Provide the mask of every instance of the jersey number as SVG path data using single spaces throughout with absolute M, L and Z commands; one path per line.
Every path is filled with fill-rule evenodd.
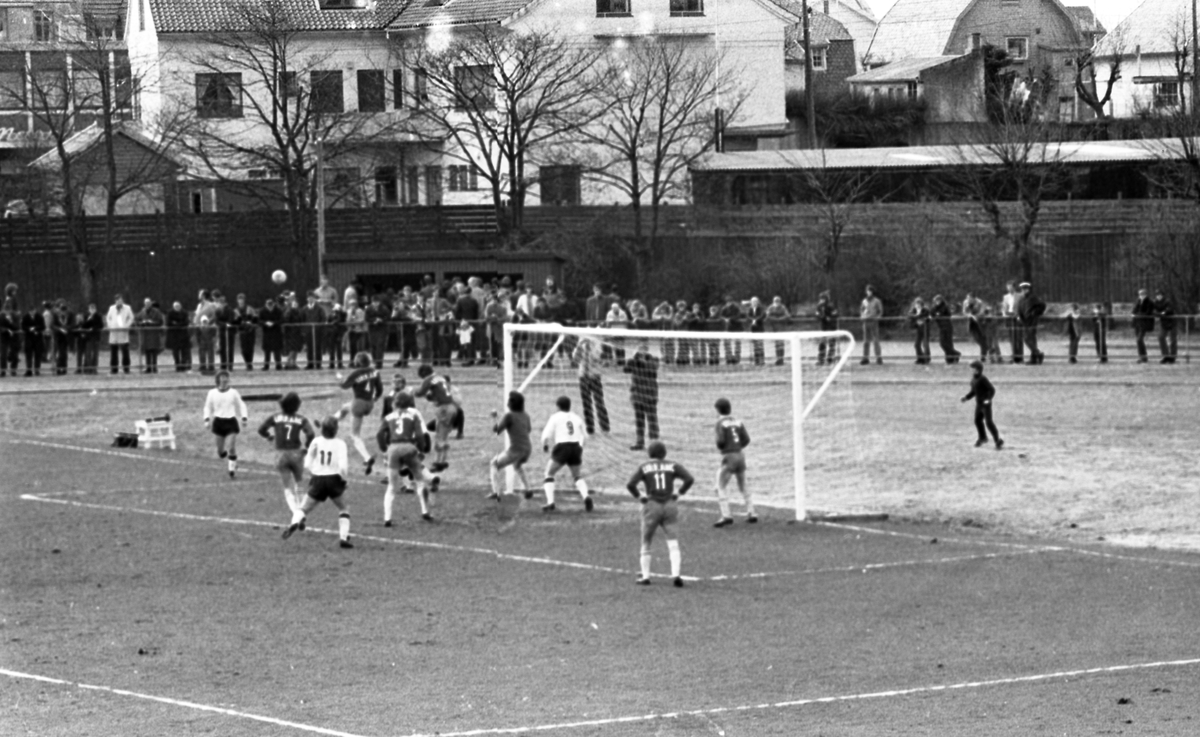
M 573 422 L 567 420 L 566 425 L 569 436 L 573 436 L 575 433 Z
M 666 475 L 664 472 L 657 472 L 652 475 L 655 488 L 664 492 L 667 488 Z
M 318 454 L 321 465 L 328 466 L 332 464 L 333 456 L 332 451 L 319 450 Z

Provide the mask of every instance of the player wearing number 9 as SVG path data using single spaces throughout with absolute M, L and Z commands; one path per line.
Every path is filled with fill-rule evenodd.
M 593 502 L 581 470 L 583 445 L 587 437 L 583 419 L 571 410 L 571 401 L 569 397 L 561 396 L 556 400 L 557 411 L 549 418 L 541 437 L 543 449 L 551 452 L 551 458 L 548 463 L 543 486 L 546 497 L 546 503 L 543 507 L 544 512 L 555 511 L 555 475 L 566 465 L 572 474 L 576 488 L 584 500 L 585 510 L 589 512 L 593 510 Z
M 694 483 L 694 478 L 681 464 L 666 460 L 666 448 L 663 443 L 655 441 L 650 444 L 648 452 L 651 460 L 641 464 L 627 483 L 627 488 L 643 505 L 640 558 L 641 574 L 637 581 L 640 586 L 650 584 L 651 544 L 656 530 L 661 527 L 666 538 L 672 575 L 675 587 L 682 587 L 681 568 L 681 555 L 674 528 L 678 518 L 676 499 L 687 492 Z M 676 479 L 681 482 L 679 489 L 675 489 Z M 639 490 L 639 485 L 645 485 L 644 493 Z

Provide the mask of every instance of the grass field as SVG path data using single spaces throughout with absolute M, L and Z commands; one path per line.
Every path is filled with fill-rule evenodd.
M 887 522 L 793 523 L 787 508 L 768 509 L 762 524 L 717 530 L 709 481 L 684 505 L 680 530 L 687 587 L 636 587 L 638 507 L 627 497 L 605 493 L 589 516 L 568 495 L 553 518 L 539 512 L 539 502 L 485 503 L 486 459 L 498 446 L 483 430 L 485 409 L 500 403 L 493 373 L 455 369 L 469 415 L 431 525 L 420 521 L 412 497 L 398 499 L 396 528 L 379 523 L 382 486 L 356 473 L 349 492 L 356 549 L 338 550 L 330 506 L 315 511 L 309 532 L 280 541 L 286 514 L 266 442 L 243 435 L 243 471 L 229 480 L 197 418 L 208 379 L 175 376 L 29 380 L 0 398 L 0 460 L 4 473 L 0 592 L 0 735 L 561 734 L 565 735 L 1196 734 L 1200 729 L 1200 505 L 1195 488 L 1194 419 L 1200 410 L 1200 378 L 1191 367 L 1104 366 L 996 367 L 996 419 L 1009 445 L 1002 451 L 974 447 L 965 367 L 891 365 L 852 372 L 853 456 L 856 460 L 813 489 L 813 506 L 874 509 L 891 515 Z M 112 433 L 164 411 L 172 414 L 182 447 L 177 452 L 109 448 Z M 342 397 L 327 396 L 330 376 L 294 375 L 312 417 L 335 408 Z M 277 375 L 235 376 L 245 393 L 280 391 Z M 654 570 L 666 573 L 665 548 L 657 542 Z M 274 405 L 252 403 L 252 425 Z

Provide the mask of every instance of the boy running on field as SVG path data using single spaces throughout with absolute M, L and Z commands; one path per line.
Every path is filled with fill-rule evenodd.
M 627 484 L 627 488 L 642 504 L 640 564 L 641 574 L 636 583 L 642 585 L 650 585 L 651 545 L 656 530 L 661 527 L 666 538 L 672 575 L 675 587 L 682 587 L 681 566 L 681 555 L 674 528 L 678 518 L 676 500 L 690 489 L 694 482 L 694 477 L 680 464 L 666 460 L 666 447 L 662 442 L 654 441 L 649 444 L 648 454 L 651 460 L 642 463 Z M 674 487 L 676 479 L 682 482 L 677 492 Z M 645 493 L 639 491 L 639 484 L 645 485 Z
M 992 400 L 995 394 L 995 390 L 989 379 L 983 373 L 984 369 L 982 361 L 975 360 L 970 365 L 973 370 L 969 393 L 960 400 L 965 403 L 974 397 L 976 404 L 974 422 L 979 436 L 974 447 L 980 447 L 988 442 L 988 432 L 990 432 L 997 451 L 1003 447 L 1004 441 L 999 437 L 998 430 L 992 418 Z
M 336 417 L 328 416 L 321 422 L 321 435 L 310 444 L 305 460 L 305 466 L 311 473 L 308 494 L 302 505 L 293 511 L 290 523 L 281 536 L 286 540 L 296 531 L 303 528 L 306 517 L 319 503 L 328 499 L 338 508 L 339 547 L 344 548 L 354 548 L 353 544 L 349 541 L 350 515 L 343 499 L 348 473 L 348 454 L 345 442 L 337 438 L 338 424 Z
M 344 389 L 352 389 L 353 399 L 341 408 L 338 414 L 339 419 L 344 418 L 348 413 L 351 417 L 351 437 L 353 445 L 363 460 L 366 474 L 370 474 L 375 462 L 374 456 L 369 452 L 361 434 L 363 419 L 373 411 L 374 403 L 384 393 L 379 371 L 374 366 L 370 353 L 360 351 L 353 359 L 353 369 L 339 385 Z
M 395 395 L 393 412 L 386 417 L 377 437 L 381 447 L 386 449 L 388 464 L 388 483 L 384 501 L 384 526 L 392 527 L 392 510 L 401 469 L 407 469 L 417 486 L 417 496 L 420 502 L 422 519 L 430 523 L 434 520 L 429 512 L 429 491 L 437 493 L 441 478 L 430 473 L 424 468 L 422 447 L 426 447 L 427 437 L 423 418 L 415 407 L 412 395 L 402 392 Z
M 237 468 L 237 458 L 236 443 L 240 428 L 248 424 L 248 412 L 245 404 L 237 390 L 230 387 L 228 371 L 222 370 L 215 375 L 216 387 L 208 392 L 203 411 L 204 422 L 215 436 L 218 455 L 221 459 L 228 459 L 228 473 L 230 478 L 234 478 Z
M 494 423 L 493 431 L 497 434 L 507 431 L 508 443 L 506 450 L 492 459 L 490 465 L 491 492 L 487 498 L 499 501 L 501 496 L 498 478 L 500 469 L 511 465 L 521 480 L 525 498 L 532 498 L 531 487 L 525 474 L 524 465 L 531 456 L 532 448 L 530 437 L 531 431 L 531 420 L 524 410 L 524 397 L 520 392 L 511 391 L 507 403 L 508 411 L 499 421 Z M 494 420 L 498 413 L 493 409 L 491 414 Z
M 733 519 L 730 509 L 727 486 L 731 477 L 736 479 L 738 488 L 744 499 L 748 523 L 757 523 L 757 518 L 751 494 L 746 488 L 745 477 L 746 464 L 743 449 L 750 444 L 750 436 L 743 423 L 731 417 L 731 404 L 727 398 L 720 398 L 714 403 L 719 416 L 716 426 L 716 446 L 722 454 L 722 463 L 717 475 L 717 490 L 721 519 L 713 527 L 724 527 L 733 524 Z
M 260 426 L 258 431 L 261 436 L 273 441 L 277 451 L 276 468 L 282 477 L 285 499 L 289 508 L 293 512 L 302 505 L 303 500 L 299 490 L 299 483 L 303 477 L 305 450 L 312 442 L 315 434 L 312 425 L 308 419 L 298 414 L 302 401 L 296 392 L 289 392 L 280 401 L 281 412 L 267 418 Z
M 543 487 L 546 497 L 546 503 L 542 508 L 544 512 L 555 511 L 555 476 L 564 465 L 569 468 L 577 489 L 583 498 L 586 512 L 591 512 L 593 508 L 593 501 L 589 493 L 587 484 L 581 473 L 582 452 L 586 436 L 583 419 L 571 411 L 571 401 L 569 397 L 561 396 L 556 400 L 557 411 L 549 419 L 543 431 L 541 438 L 544 451 L 551 451 L 551 458 L 548 463 Z

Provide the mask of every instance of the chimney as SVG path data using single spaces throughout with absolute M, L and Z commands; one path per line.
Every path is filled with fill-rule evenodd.
M 971 52 L 979 52 L 981 49 L 981 33 L 976 32 L 971 34 Z

